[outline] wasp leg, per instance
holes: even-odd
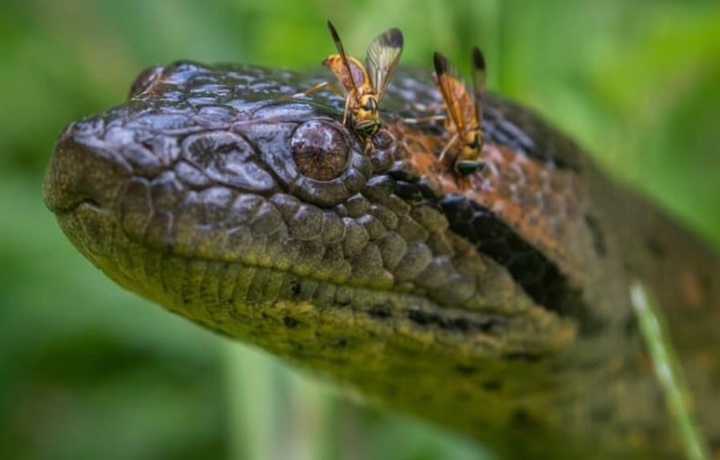
[[[324,88],[328,88],[328,90],[330,86],[330,82],[326,81],[318,84],[300,93],[296,93],[293,97],[304,95],[310,95]]]
[[[332,82],[324,81],[302,92],[293,94],[288,97],[293,98],[304,96],[308,96],[322,89],[326,89],[337,95],[344,98],[346,94]]]
[[[348,112],[351,98],[351,94],[347,94],[345,98],[345,103],[343,113],[342,125],[344,126],[346,124]]]
[[[374,139],[373,136],[370,136],[364,139],[364,154],[367,156],[371,156],[375,149]]]
[[[426,123],[434,121],[443,121],[448,117],[444,115],[433,115],[431,116],[416,118],[402,118],[403,122],[410,124],[417,124]]]
[[[441,152],[438,158],[441,163],[444,162],[445,156],[449,150],[452,145],[459,139],[459,134],[455,133],[448,142]]]
[[[428,105],[420,103],[412,103],[411,106],[412,109],[417,111],[424,112],[443,110],[446,110],[446,104],[442,103],[434,104],[430,104]]]
[[[447,119],[447,115],[429,115],[424,117],[414,118],[404,118],[403,121],[409,124],[418,124],[431,122],[436,121],[443,121]],[[421,112],[427,112],[443,110],[447,110],[446,104],[434,104],[428,105],[420,103],[414,103],[410,106],[415,110]]]

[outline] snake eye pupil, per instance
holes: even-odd
[[[292,155],[298,169],[303,175],[319,181],[329,181],[341,175],[347,167],[349,155],[349,146],[343,134],[327,122],[313,120],[299,126],[292,135],[291,144]]]

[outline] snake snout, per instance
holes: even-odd
[[[60,136],[44,180],[44,199],[47,206],[52,212],[59,215],[74,210],[83,204],[99,210],[106,210],[111,207],[116,198],[120,188],[125,184],[130,173],[123,164],[98,148],[93,147],[92,139],[83,134],[85,130],[81,123],[74,123],[67,127]]]

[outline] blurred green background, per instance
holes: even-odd
[[[0,5],[0,410],[0,458],[7,459],[347,459],[427,460],[484,458],[470,442],[407,418],[385,415],[338,400],[326,388],[298,376],[264,354],[221,339],[121,290],[100,274],[69,245],[41,201],[41,180],[58,132],[70,121],[122,102],[135,75],[146,66],[183,59],[213,62],[234,61],[300,69],[317,68],[321,59],[334,51],[324,20],[332,18],[350,52],[361,57],[371,38],[389,26],[400,26],[407,40],[402,62],[429,67],[431,52],[440,49],[466,71],[470,46],[478,43],[485,51],[489,68],[489,87],[536,108],[585,145],[612,174],[639,187],[692,228],[720,247],[720,3],[716,1],[480,1],[380,0],[291,2],[286,0],[151,1],[147,0],[4,0]]]

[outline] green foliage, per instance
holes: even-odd
[[[351,1],[220,0],[212,1],[14,0],[0,4],[0,218],[0,444],[0,459],[167,459],[230,458],[385,459],[416,460],[482,458],[472,443],[416,422],[362,410],[327,395],[327,391],[295,376],[271,359],[230,344],[122,291],[86,262],[65,239],[41,201],[41,180],[57,133],[69,122],[121,102],[136,74],[145,66],[181,59],[216,62],[239,61],[300,69],[313,68],[334,49],[324,24],[331,17],[352,54],[363,55],[371,38],[389,26],[399,26],[407,36],[403,62],[430,68],[432,50],[441,50],[466,72],[472,44],[484,48],[489,68],[488,87],[533,106],[575,136],[612,173],[637,185],[714,242],[720,245],[720,150],[717,139],[720,97],[720,6],[716,1],[505,1],[373,0]]]

